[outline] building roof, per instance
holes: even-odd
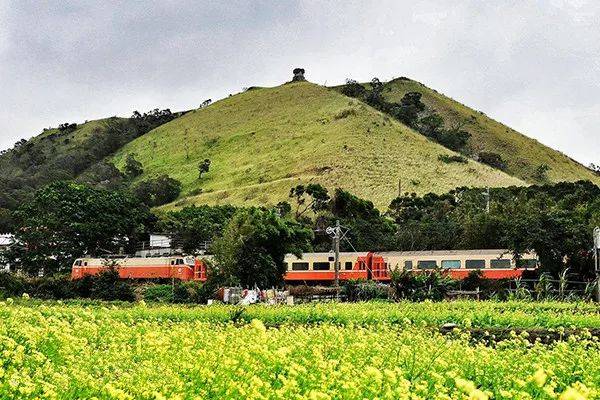
[[[8,246],[13,243],[13,236],[11,235],[0,234],[0,247],[7,246]]]

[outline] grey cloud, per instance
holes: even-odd
[[[317,83],[339,84],[347,77],[364,80],[377,76],[383,79],[404,75],[418,80],[586,163],[600,161],[597,155],[600,119],[600,60],[600,5],[595,2],[466,2],[330,1],[245,1],[211,2],[183,1],[140,2],[94,1],[72,2],[13,2],[0,2],[0,148],[8,147],[19,138],[37,135],[43,127],[66,121],[80,121],[159,107],[178,109],[195,107],[206,98],[218,99],[249,85],[275,85],[289,79],[291,67],[304,66],[309,79]]]

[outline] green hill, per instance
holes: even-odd
[[[271,204],[286,199],[291,187],[301,183],[318,182],[330,188],[341,187],[361,197],[372,200],[377,206],[385,208],[398,193],[398,185],[401,180],[402,191],[429,192],[443,192],[458,186],[495,186],[522,185],[522,181],[507,174],[471,160],[466,163],[444,163],[438,156],[456,154],[359,101],[346,97],[331,89],[305,82],[288,84],[273,88],[258,88],[230,97],[189,113],[159,127],[124,146],[114,157],[115,164],[122,168],[126,154],[134,153],[145,169],[140,179],[167,174],[183,183],[182,199],[176,202],[175,206],[198,203]],[[210,172],[198,179],[198,166],[206,157],[212,161]]]
[[[483,151],[500,154],[507,167],[505,172],[528,182],[535,182],[533,176],[535,168],[542,164],[546,164],[549,168],[547,175],[551,182],[572,181],[588,179],[600,185],[600,178],[587,168],[564,154],[548,147],[488,117],[484,113],[472,109],[418,82],[404,78],[399,78],[384,84],[384,95],[387,101],[398,102],[407,92],[418,92],[422,94],[422,102],[441,115],[448,124],[459,124],[472,135],[468,145],[470,153],[474,156]]]

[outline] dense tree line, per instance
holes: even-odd
[[[267,286],[281,283],[283,254],[310,250],[329,251],[332,245],[331,238],[324,232],[338,220],[348,230],[347,239],[342,242],[342,251],[363,251],[506,248],[514,252],[518,261],[521,254],[532,250],[538,254],[544,271],[557,276],[567,268],[569,273],[581,279],[593,278],[591,229],[600,224],[600,188],[588,181],[571,183],[490,189],[488,198],[486,190],[475,188],[459,188],[444,194],[405,194],[392,201],[387,212],[383,214],[370,202],[338,188],[331,194],[319,184],[297,186],[291,190],[289,200],[272,207],[251,208],[228,206],[193,206],[155,216],[150,211],[146,201],[128,191],[111,191],[69,182],[56,183],[42,189],[7,217],[12,218],[17,243],[6,255],[13,266],[32,274],[68,271],[74,259],[86,254],[100,256],[109,252],[132,252],[150,231],[170,232],[187,253],[194,253],[207,242],[212,242],[217,261],[211,274],[224,282]]]

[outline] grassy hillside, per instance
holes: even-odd
[[[533,171],[538,165],[545,164],[549,166],[548,177],[552,182],[588,179],[600,185],[600,178],[584,166],[578,163],[562,153],[546,146],[488,117],[484,113],[476,111],[415,81],[400,78],[393,80],[385,84],[384,95],[388,101],[398,102],[408,92],[419,92],[423,95],[422,100],[427,106],[435,110],[449,123],[460,123],[472,136],[469,143],[469,150],[474,154],[484,151],[500,154],[507,164],[506,172],[528,182],[533,182]]]
[[[357,100],[348,98],[333,90],[309,83],[292,83],[273,88],[254,89],[222,100],[202,109],[196,110],[157,128],[123,147],[113,159],[121,168],[127,153],[135,153],[145,170],[141,179],[165,173],[183,183],[184,191],[176,206],[198,203],[271,204],[286,199],[291,187],[301,183],[318,182],[332,188],[340,186],[385,208],[398,192],[398,181],[402,180],[402,191],[429,192],[444,192],[457,186],[503,186],[524,184],[520,180],[476,162],[446,164],[438,159],[439,155],[455,154]],[[198,180],[198,164],[207,157],[212,161],[210,172]]]

